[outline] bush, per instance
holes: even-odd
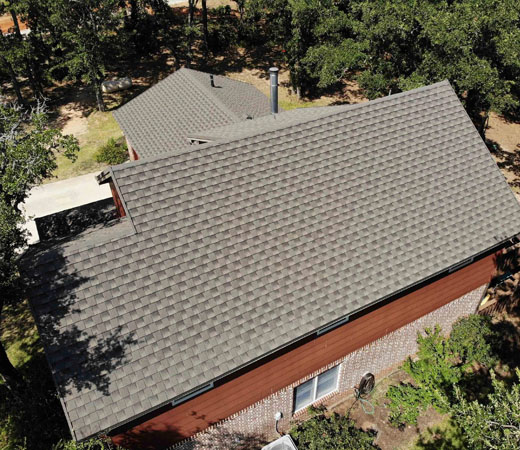
[[[115,138],[110,138],[106,144],[99,148],[96,154],[95,158],[97,162],[101,163],[105,163],[111,165],[115,165],[120,164],[128,160],[128,152],[126,144],[120,140],[118,142]]]
[[[498,344],[500,337],[494,329],[490,318],[477,315],[472,315],[458,320],[453,326],[451,334],[449,338],[442,335],[440,327],[437,326],[434,330],[426,329],[424,336],[419,334],[417,340],[419,349],[415,361],[410,358],[403,364],[402,369],[411,376],[414,384],[403,384],[390,387],[386,395],[390,401],[388,406],[391,412],[389,418],[390,423],[394,426],[401,427],[407,424],[416,424],[418,415],[430,405],[441,413],[447,413],[456,400],[454,387],[461,384],[471,365],[476,362],[489,367],[495,366],[497,358],[493,350]]]
[[[434,330],[426,329],[424,336],[419,334],[417,340],[419,347],[416,360],[408,359],[401,368],[412,377],[414,384],[403,384],[389,389],[386,395],[390,401],[389,406],[391,413],[389,419],[392,426],[401,427],[407,424],[416,424],[420,412],[425,410],[430,405],[443,414],[448,411],[453,394],[453,385],[462,379],[462,370],[457,361],[456,357],[453,353],[447,338],[442,335],[441,328],[437,326]]]
[[[475,362],[477,362],[489,368],[496,364],[498,359],[494,351],[500,339],[500,337],[493,327],[491,320],[488,316],[472,315],[471,316],[460,319],[454,324],[449,340],[451,348],[454,354],[458,355],[464,365],[470,365]]]
[[[298,448],[310,450],[366,450],[379,448],[373,442],[377,434],[373,431],[364,431],[355,427],[354,422],[347,417],[334,413],[327,417],[325,414],[325,408],[316,408],[310,407],[309,412],[313,417],[293,428],[290,433]]]

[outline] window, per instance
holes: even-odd
[[[295,412],[304,408],[337,389],[339,370],[339,365],[338,365],[298,386],[295,390],[294,410]]]

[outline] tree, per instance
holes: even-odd
[[[25,103],[17,77],[17,75],[13,68],[13,66],[7,55],[7,50],[9,47],[9,43],[6,37],[0,32],[0,61],[3,67],[8,73],[16,96],[19,104],[22,105]]]
[[[431,2],[427,0],[411,1],[359,0],[353,2],[351,7],[358,41],[365,44],[367,57],[365,67],[358,79],[370,98],[386,95],[391,91],[406,90],[448,78],[473,119],[483,132],[488,111],[509,112],[518,111],[518,83],[520,63],[520,0],[472,0]]]
[[[493,393],[488,394],[486,403],[475,401],[469,402],[457,387],[456,391],[457,402],[452,409],[453,420],[458,426],[467,447],[476,450],[515,450],[520,448],[520,382],[520,369],[516,368],[517,382],[510,387],[502,381],[497,380],[496,375],[492,372]]]
[[[207,58],[209,50],[209,43],[208,22],[208,17],[207,4],[206,0],[201,0],[202,18],[203,39],[204,41],[204,51],[206,58]]]
[[[115,42],[117,38],[117,32],[121,22],[121,11],[119,7],[119,0],[56,0],[55,7],[51,16],[51,21],[57,29],[61,30],[63,39],[61,45],[64,52],[64,61],[62,65],[66,66],[72,76],[82,79],[91,86],[95,95],[98,109],[103,112],[105,108],[101,87],[104,78],[106,62],[113,56]]]
[[[301,62],[308,48],[314,44],[313,26],[320,14],[324,12],[324,8],[319,0],[250,0],[247,6],[250,15],[265,23],[267,37],[271,44],[282,48],[289,66],[291,83],[298,96],[302,96],[306,86],[307,74]]]
[[[52,171],[56,168],[55,153],[60,151],[73,161],[78,150],[77,140],[71,136],[63,136],[59,131],[48,126],[44,105],[40,105],[31,112],[25,112],[19,107],[0,103],[0,290],[3,294],[0,298],[0,321],[4,302],[16,300],[19,293],[17,283],[19,271],[18,266],[18,256],[20,251],[26,244],[26,235],[20,226],[25,222],[20,206],[26,198],[30,189],[51,175]],[[9,361],[4,348],[0,343],[0,373],[11,389],[19,387],[22,382],[21,378]]]

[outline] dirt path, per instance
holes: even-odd
[[[60,117],[64,118],[63,123],[62,132],[68,135],[70,134],[76,137],[86,133],[88,130],[88,121],[81,110],[75,109],[74,103],[69,103],[59,108],[59,113]]]

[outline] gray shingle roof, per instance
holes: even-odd
[[[192,147],[187,151],[114,167],[112,174],[126,203],[136,234],[92,247],[85,251],[64,249],[31,260],[34,285],[31,296],[47,354],[76,438],[83,438],[137,416],[334,321],[473,256],[520,232],[520,207],[448,82],[353,106],[333,114],[241,139]],[[119,354],[106,352],[116,342],[121,345]]]
[[[128,139],[141,158],[167,153],[186,146],[188,132],[196,132],[245,120],[247,116],[259,117],[270,113],[269,99],[252,85],[214,74],[215,88],[210,87],[210,74],[189,69],[182,68],[147,90],[114,112],[114,116]]]
[[[188,138],[205,141],[220,142],[244,138],[253,135],[273,131],[291,126],[309,120],[322,118],[342,111],[350,108],[354,105],[339,105],[332,106],[299,108],[287,111],[282,111],[275,115],[271,114],[251,120],[247,120],[225,126],[217,127],[206,130],[196,130],[188,132]]]

